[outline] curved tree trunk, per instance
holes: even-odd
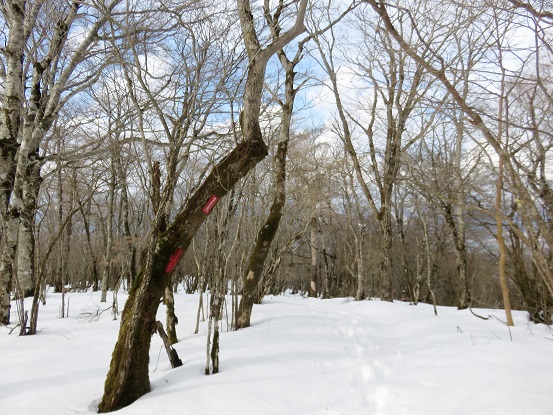
[[[265,263],[270,247],[279,227],[286,200],[285,182],[286,178],[286,162],[294,100],[297,90],[294,89],[295,67],[299,60],[289,61],[281,50],[279,54],[281,62],[286,70],[286,79],[285,83],[286,93],[286,101],[282,106],[282,114],[277,151],[275,155],[276,166],[275,181],[275,193],[268,217],[258,232],[254,249],[251,255],[245,274],[243,282],[243,291],[239,306],[235,325],[235,329],[250,327],[251,314],[254,303],[258,302],[259,292],[259,287],[262,277]]]
[[[288,136],[283,141],[279,141],[276,157],[277,161],[277,174],[275,195],[270,210],[269,214],[263,225],[258,232],[255,246],[249,261],[245,274],[242,297],[240,301],[235,327],[235,329],[245,328],[250,326],[251,311],[255,302],[257,302],[259,284],[262,276],[265,262],[267,256],[272,242],[278,230],[285,202],[285,171]]]
[[[266,155],[267,149],[263,141],[241,143],[225,159],[218,164],[176,218],[173,224],[162,234],[148,259],[144,270],[136,279],[131,290],[123,312],[118,340],[112,355],[112,360],[105,384],[104,396],[99,406],[99,412],[109,412],[123,407],[133,402],[150,390],[148,368],[151,337],[156,330],[156,313],[165,288],[170,280],[171,272],[166,272],[170,258],[177,248],[186,251],[198,229],[207,216],[202,212],[202,208],[212,195],[221,198]]]
[[[178,249],[182,253],[186,252],[194,236],[206,217],[204,211],[207,203],[215,196],[221,198],[260,161],[267,155],[267,147],[263,141],[259,121],[262,93],[266,67],[268,59],[306,29],[303,22],[307,0],[301,0],[300,9],[294,26],[265,48],[261,48],[256,32],[249,1],[237,0],[243,36],[248,53],[249,61],[248,73],[245,86],[241,124],[244,141],[215,166],[213,170],[191,197],[185,206],[176,216],[173,222],[157,241],[153,239],[144,271],[136,278],[124,308],[118,340],[113,353],[109,371],[105,383],[104,395],[98,409],[101,413],[113,411],[128,405],[150,390],[148,371],[149,352],[151,337],[156,328],[156,313],[164,290],[170,279],[172,269],[166,265]]]

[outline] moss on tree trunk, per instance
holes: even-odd
[[[242,143],[217,165],[202,185],[191,198],[185,207],[176,217],[174,222],[159,238],[149,263],[135,281],[131,290],[122,315],[120,333],[113,353],[110,367],[105,383],[104,395],[98,409],[101,413],[113,411],[128,405],[150,390],[148,370],[151,337],[156,329],[156,314],[165,288],[170,280],[171,272],[165,272],[171,255],[179,246],[185,253],[193,237],[206,217],[201,209],[212,195],[222,197],[268,153],[263,141]]]

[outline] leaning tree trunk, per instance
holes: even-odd
[[[217,165],[191,197],[184,207],[176,216],[172,224],[159,238],[147,261],[144,271],[136,278],[124,308],[118,340],[114,349],[102,399],[99,406],[99,412],[110,412],[130,404],[150,390],[148,365],[151,337],[156,328],[156,313],[164,290],[170,279],[173,266],[187,249],[200,226],[204,222],[210,202],[226,195],[233,186],[267,155],[267,147],[263,140],[259,123],[261,102],[266,66],[270,57],[289,43],[306,28],[303,23],[308,0],[301,0],[296,21],[291,29],[283,33],[267,47],[262,48],[256,33],[254,21],[249,0],[237,0],[242,32],[249,59],[248,73],[245,85],[241,124],[244,141],[240,144]]]
[[[168,267],[171,257],[175,258],[186,251],[193,237],[207,216],[201,211],[207,201],[213,196],[221,198],[268,153],[264,142],[260,140],[250,142],[245,142],[236,147],[226,158],[217,165],[176,218],[174,222],[160,238],[144,270],[137,278],[131,289],[123,312],[118,340],[113,353],[110,367],[105,384],[104,396],[99,406],[99,412],[109,412],[123,407],[133,402],[150,390],[148,371],[149,353],[151,337],[156,329],[156,313],[165,288],[170,280],[172,269]]]
[[[178,319],[175,313],[175,303],[173,291],[173,284],[169,283],[165,289],[164,296],[164,303],[167,309],[166,315],[167,337],[168,344],[171,345],[176,344],[178,341],[176,330],[176,326],[178,323]]]
[[[258,232],[254,249],[250,258],[243,283],[243,291],[238,310],[235,329],[245,328],[250,326],[251,311],[254,303],[258,300],[259,285],[263,273],[265,261],[269,251],[272,242],[278,230],[285,201],[285,168],[288,137],[283,141],[279,141],[277,153],[275,157],[277,160],[277,174],[275,195],[270,210],[269,214],[264,223]]]

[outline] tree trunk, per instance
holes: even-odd
[[[176,217],[172,225],[161,236],[151,255],[143,272],[136,278],[123,311],[119,336],[113,353],[110,367],[105,384],[104,396],[99,406],[99,412],[110,412],[130,404],[150,390],[148,371],[148,365],[151,336],[155,329],[155,318],[161,297],[170,279],[171,273],[165,271],[171,256],[178,247],[185,252],[198,229],[207,216],[201,210],[213,194],[221,198],[266,155],[266,147],[263,141],[241,143],[224,159],[218,164],[191,198],[184,208]]]
[[[237,0],[243,36],[249,59],[248,71],[243,98],[242,129],[244,141],[214,167],[212,171],[191,197],[184,207],[176,216],[172,224],[160,237],[155,245],[151,247],[144,271],[137,277],[126,302],[121,321],[121,327],[106,380],[104,392],[99,408],[100,413],[116,410],[130,404],[150,390],[148,371],[148,362],[151,336],[155,328],[155,317],[163,291],[170,279],[172,269],[166,266],[178,248],[182,253],[186,252],[198,229],[206,217],[206,203],[216,197],[221,198],[260,161],[267,155],[267,147],[263,141],[259,121],[261,102],[266,65],[270,57],[289,43],[305,29],[303,21],[308,0],[301,0],[298,16],[293,27],[264,49],[262,49],[257,35],[249,1]]]
[[[381,237],[381,253],[380,268],[379,295],[382,300],[389,301],[393,301],[392,280],[392,249],[393,245],[392,230],[392,219],[389,206],[386,203],[381,209],[382,216],[379,221]]]
[[[26,297],[32,296],[34,291],[35,275],[35,220],[36,204],[38,192],[42,180],[38,169],[31,166],[28,179],[24,184],[24,192],[23,192],[25,208],[20,218],[20,223],[18,235],[17,258],[17,272],[16,276],[20,290],[20,294]]]
[[[4,245],[0,264],[1,301],[0,310],[0,324],[9,324],[10,318],[10,296],[13,285],[13,266],[16,256],[17,239],[19,230],[19,219],[20,213],[15,209],[10,209],[5,219],[3,241]]]
[[[316,298],[318,295],[318,246],[317,242],[318,228],[318,221],[316,216],[313,216],[310,220],[310,234],[311,256],[311,273],[309,286],[308,291],[308,296]]]
[[[428,234],[427,225],[425,219],[421,218],[423,225],[424,234],[423,238],[426,260],[427,264],[426,265],[426,277],[427,287],[432,300],[433,307],[435,316],[437,316],[437,311],[435,294],[432,285],[433,267],[431,263],[431,253]]]
[[[172,346],[172,344],[168,336],[164,330],[161,322],[157,320],[156,324],[158,333],[163,342],[169,359],[172,367],[173,368],[179,367],[183,365],[182,361],[179,357],[177,352]]]
[[[93,291],[98,291],[99,287],[99,282],[98,261],[92,244],[91,229],[90,223],[88,218],[90,217],[90,199],[86,203],[86,213],[82,202],[77,199],[77,203],[79,203],[79,209],[82,215],[83,225],[86,237],[87,245],[91,257],[90,274],[90,280],[87,276],[87,288],[91,281],[92,285]]]
[[[164,303],[166,307],[166,316],[167,336],[167,340],[170,345],[176,344],[178,342],[176,330],[176,326],[178,323],[178,319],[175,314],[175,304],[172,284],[168,284],[165,289],[164,296]]]
[[[131,286],[136,274],[136,248],[133,244],[133,239],[130,227],[129,210],[128,191],[127,180],[122,168],[120,168],[121,172],[119,174],[119,180],[121,188],[121,207],[123,214],[123,234],[125,239],[126,255],[125,262],[126,264],[124,276],[126,277],[127,287]]]
[[[278,230],[285,201],[285,191],[284,187],[285,175],[285,164],[287,141],[285,142],[279,142],[276,158],[277,158],[277,180],[275,194],[269,214],[263,225],[258,232],[254,249],[251,255],[243,283],[242,297],[240,301],[235,329],[245,328],[250,326],[251,311],[254,303],[258,300],[259,290],[259,285],[263,273],[265,261],[269,251],[272,242]]]
[[[106,249],[104,257],[104,268],[101,283],[101,302],[107,302],[107,293],[110,282],[110,279],[112,268],[111,264],[113,255],[113,227],[114,205],[116,182],[116,175],[114,161],[112,158],[111,171],[111,176],[108,188],[108,202],[106,232]]]
[[[365,295],[365,276],[364,253],[364,242],[366,230],[366,226],[362,226],[361,233],[359,238],[356,237],[357,243],[357,256],[356,260],[357,266],[357,288],[355,297],[356,301],[360,301],[364,299]]]
[[[463,215],[463,211],[456,208],[457,222],[453,215],[453,208],[450,203],[442,203],[442,209],[444,214],[444,218],[452,234],[456,261],[457,274],[459,279],[458,302],[458,309],[464,309],[468,308],[468,291],[466,275],[466,266],[467,268],[466,254],[465,231]]]
[[[503,298],[506,317],[507,321],[507,325],[512,326],[514,325],[511,310],[508,282],[507,280],[505,266],[506,268],[506,260],[507,254],[506,247],[503,235],[503,215],[501,211],[501,196],[503,188],[503,155],[499,159],[499,163],[496,193],[496,217],[497,233],[496,237],[499,248],[499,257],[498,272]]]
[[[262,278],[265,262],[272,242],[278,230],[286,200],[285,182],[286,178],[286,161],[294,99],[296,92],[293,85],[294,81],[294,65],[290,64],[287,68],[286,81],[286,102],[282,107],[282,113],[277,150],[275,157],[276,166],[275,181],[275,193],[268,217],[258,232],[254,249],[250,257],[243,282],[243,290],[236,319],[235,330],[250,326],[251,315],[253,304],[259,300],[259,285]]]
[[[226,275],[223,269],[219,268],[217,271],[217,276],[213,277],[210,285],[211,289],[207,343],[207,358],[205,370],[206,375],[210,375],[210,360],[211,362],[211,374],[215,374],[219,372],[219,360],[220,338],[220,322],[222,319],[222,312],[225,301],[226,287]],[[211,337],[213,341],[209,341]],[[213,330],[213,336],[211,333]]]

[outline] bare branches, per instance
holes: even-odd
[[[534,7],[531,3],[525,2],[518,0],[507,0],[517,8],[522,9],[527,11],[537,19],[543,19],[548,21],[553,22],[553,12],[543,9],[539,10]]]
[[[283,1],[279,2],[276,13],[271,17],[269,11],[268,2],[265,3],[265,15],[269,22],[273,36],[272,42],[262,49],[255,27],[250,2],[246,0],[237,0],[238,9],[246,48],[251,61],[255,61],[259,60],[263,65],[277,52],[306,30],[304,22],[308,1],[306,0],[300,0],[295,21],[292,27],[282,33],[277,21],[284,7]]]

